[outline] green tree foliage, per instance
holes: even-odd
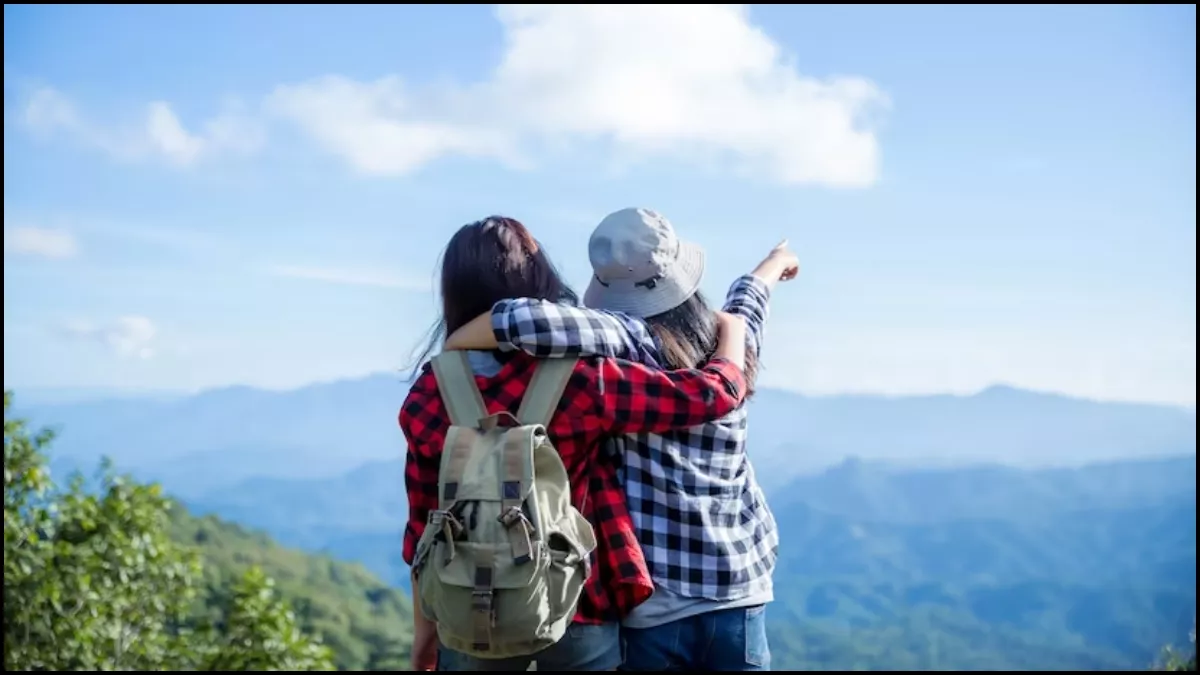
[[[1161,669],[1167,671],[1197,671],[1196,631],[1194,627],[1189,636],[1190,644],[1190,655],[1185,651],[1180,650],[1173,647],[1167,647],[1164,651]]]
[[[208,662],[208,670],[222,671],[309,670],[333,670],[330,651],[327,647],[313,642],[302,633],[291,610],[281,602],[274,588],[274,582],[257,567],[252,567],[242,578],[234,590],[226,613],[224,629],[218,637],[218,645]]]
[[[98,492],[88,492],[78,476],[65,490],[56,490],[47,473],[44,450],[53,435],[45,431],[31,434],[22,420],[10,419],[11,393],[5,391],[4,448],[4,664],[6,670],[331,670],[330,652],[301,634],[289,609],[279,599],[261,571],[248,570],[221,610],[224,620],[213,623],[195,616],[203,572],[196,551],[173,541],[170,505],[156,485],[144,485],[114,474],[110,466],[103,467]]]
[[[204,563],[204,587],[197,612],[215,622],[220,622],[230,601],[230,590],[248,570],[258,566],[273,579],[278,596],[288,599],[300,626],[306,633],[320,636],[324,644],[332,648],[334,661],[339,670],[404,670],[408,668],[412,632],[410,600],[399,589],[391,588],[360,566],[280,546],[267,536],[209,516],[198,518],[179,508],[172,511],[174,539],[197,549]]]

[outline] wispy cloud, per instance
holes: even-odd
[[[71,339],[102,344],[123,358],[149,359],[155,355],[154,342],[158,332],[157,327],[151,319],[141,316],[124,316],[106,324],[97,324],[83,320],[75,320],[67,322],[61,326],[61,333]]]
[[[215,263],[223,265],[239,264],[242,253],[236,241],[213,232],[174,224],[168,219],[156,222],[143,222],[71,213],[48,213],[27,209],[18,209],[12,213],[5,213],[4,243],[5,257],[27,256],[61,260],[81,257],[87,248],[89,262],[96,259],[95,251],[110,250],[157,249],[145,251],[151,255],[168,254],[196,261],[208,266]]]
[[[359,268],[337,268],[287,265],[270,265],[265,270],[271,276],[344,285],[364,286],[397,289],[422,292],[432,290],[432,284],[430,280],[423,281],[410,277],[374,270]]]
[[[74,223],[73,228],[92,236],[148,245],[181,253],[209,259],[215,256],[228,256],[231,252],[231,244],[218,235],[191,228],[159,223],[149,224],[88,218],[68,221]]]
[[[138,123],[122,128],[113,128],[97,124],[85,116],[71,99],[52,87],[43,87],[34,92],[24,108],[23,122],[34,132],[47,136],[62,134],[123,161],[160,160],[177,167],[186,167],[216,155],[229,152],[247,154],[257,151],[265,143],[265,132],[258,118],[250,113],[236,100],[227,101],[221,113],[207,121],[201,133],[189,132],[168,102],[156,101],[147,104],[144,118]]]
[[[78,255],[79,249],[77,240],[71,232],[61,229],[30,227],[4,227],[4,254],[27,255],[55,259],[73,258]]]

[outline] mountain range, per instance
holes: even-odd
[[[852,457],[911,466],[960,466],[984,463],[1026,468],[1079,465],[1120,459],[1166,457],[1195,452],[1195,411],[1165,406],[1089,401],[998,386],[971,396],[931,396],[909,397],[851,396],[811,397],[783,390],[760,389],[751,400],[750,450],[761,481],[768,491]],[[176,494],[189,499],[254,478],[330,479],[371,462],[402,459],[405,443],[396,421],[407,390],[407,383],[397,375],[376,375],[280,392],[241,387],[218,389],[187,396],[139,396],[30,405],[19,401],[21,415],[62,429],[57,441],[60,466],[89,466],[105,455],[140,476],[161,481]]]
[[[1122,669],[1147,667],[1165,643],[1182,643],[1194,622],[1196,607],[1196,472],[1194,411],[1162,406],[1087,401],[995,386],[972,396],[877,397],[863,396],[811,397],[778,390],[761,389],[752,400],[750,453],[779,524],[781,540],[774,601],[767,612],[776,669]],[[233,387],[189,396],[155,396],[18,405],[18,414],[61,429],[52,463],[56,471],[91,467],[105,454],[140,478],[158,480],[195,514],[211,514],[267,533],[286,545],[361,564],[386,582],[405,589],[408,570],[400,559],[400,535],[406,511],[403,481],[403,439],[395,420],[406,386],[396,377],[377,376],[278,392]]]

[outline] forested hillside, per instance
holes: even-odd
[[[44,455],[53,437],[47,432],[32,433],[21,420],[9,418],[11,396],[5,392],[4,660],[6,670],[325,670],[399,670],[407,665],[410,640],[410,607],[401,592],[387,587],[358,566],[281,548],[267,537],[212,518],[195,519],[163,497],[157,485],[143,485],[103,467],[94,485],[78,477],[65,486],[51,482]]]
[[[258,566],[275,581],[281,596],[287,599],[295,613],[299,624],[306,633],[320,637],[332,650],[336,665],[343,670],[407,670],[411,643],[411,604],[402,591],[387,586],[359,565],[281,547],[266,534],[251,532],[213,517],[195,518],[181,508],[172,511],[172,538],[196,548],[203,563],[206,608],[215,613],[231,583],[252,566]]]
[[[776,509],[781,539],[776,601],[769,610],[768,622],[779,667],[850,669],[1030,669],[1097,670],[1146,668],[1157,660],[1164,643],[1184,644],[1196,613],[1196,509],[1193,458],[1186,458],[1155,469],[1192,470],[1191,488],[1132,497],[1116,493],[1110,507],[1102,509],[1089,498],[1063,507],[1060,494],[1051,495],[1055,509],[1031,497],[1045,481],[1035,474],[1023,480],[1024,501],[1014,499],[1009,518],[1001,509],[988,513],[983,504],[996,503],[990,481],[973,480],[980,493],[975,499],[953,494],[952,471],[937,481],[922,480],[934,494],[907,500],[884,500],[897,507],[897,519],[850,503],[853,499],[826,500],[827,507],[841,501],[850,515],[829,513],[799,501],[781,501]],[[902,474],[897,482],[863,469],[858,479],[837,476],[849,495],[862,494],[865,484],[877,487],[880,497],[897,495],[896,485],[912,482],[912,476]],[[1091,480],[1103,485],[1111,470],[1100,466],[1093,472],[1060,477],[1065,492]],[[946,509],[939,518],[905,518],[917,502],[939,503]],[[1129,484],[1145,482],[1148,471],[1126,466]]]

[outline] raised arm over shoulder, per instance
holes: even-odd
[[[491,315],[493,333],[501,351],[521,350],[535,357],[594,356],[623,358],[648,365],[658,365],[655,358],[657,342],[644,322],[628,315],[600,310],[578,307],[546,301],[521,298],[496,302]]]
[[[498,342],[492,329],[491,311],[480,315],[455,331],[445,339],[444,350],[493,350],[498,348]]]

